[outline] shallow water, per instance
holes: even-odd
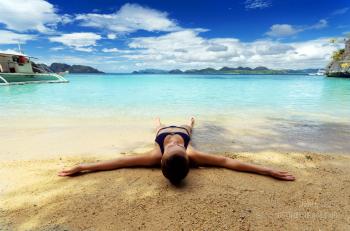
[[[98,120],[107,118],[117,120],[122,118],[132,127],[132,121],[148,121],[159,116],[168,123],[175,121],[187,121],[190,116],[197,116],[197,129],[194,135],[194,142],[209,151],[256,151],[268,149],[350,153],[350,94],[350,79],[285,75],[279,76],[255,75],[121,75],[105,74],[107,75],[68,75],[69,84],[43,84],[0,87],[0,117],[7,126],[15,119],[28,120],[35,118],[49,119],[51,118],[94,119]]]

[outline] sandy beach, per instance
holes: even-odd
[[[297,180],[293,182],[278,181],[267,177],[215,168],[205,168],[193,169],[181,186],[177,187],[170,184],[162,175],[160,169],[126,169],[88,174],[67,178],[57,177],[56,172],[63,167],[78,163],[96,160],[95,158],[81,156],[56,158],[39,160],[24,160],[2,161],[0,165],[1,196],[0,225],[1,230],[350,230],[350,199],[350,183],[349,156],[308,153],[288,153],[262,152],[260,153],[222,153],[225,155],[242,160],[287,170],[295,174]]]
[[[177,187],[170,184],[162,175],[160,169],[152,168],[146,169],[136,168],[94,173],[65,178],[57,177],[57,172],[63,168],[80,163],[115,158],[119,156],[141,153],[151,148],[154,136],[153,121],[134,120],[132,124],[126,120],[99,119],[61,120],[39,118],[28,123],[19,119],[14,123],[2,123],[0,131],[1,140],[0,187],[0,230],[302,230],[348,230],[350,226],[350,172],[349,168],[350,156],[346,154],[297,151],[303,146],[297,143],[277,142],[261,139],[265,137],[276,137],[280,133],[256,127],[253,138],[247,124],[241,127],[229,125],[223,120],[219,121],[199,120],[193,134],[193,145],[210,153],[223,155],[249,162],[289,171],[295,175],[297,180],[293,182],[279,181],[268,177],[216,168],[194,168],[181,186]],[[249,142],[253,148],[249,151],[243,152],[240,148],[247,149]],[[208,130],[214,131],[211,137],[206,136]],[[255,126],[265,121],[255,121]],[[282,151],[289,148],[296,148],[290,151]],[[232,130],[224,129],[233,126]],[[260,142],[254,144],[254,139]]]

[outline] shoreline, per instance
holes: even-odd
[[[113,156],[119,153],[133,152],[140,153],[152,148],[154,143],[155,133],[155,124],[154,119],[128,118],[104,118],[100,117],[94,118],[52,118],[38,117],[31,119],[12,118],[4,121],[0,127],[0,143],[1,149],[0,156],[1,160],[17,160],[46,159],[71,156]],[[312,121],[302,121],[272,118],[258,118],[254,120],[249,119],[242,121],[240,117],[232,118],[224,117],[212,118],[208,117],[197,121],[193,133],[192,144],[200,150],[208,153],[243,152],[250,152],[255,153],[264,151],[283,152],[308,152],[323,153],[350,154],[350,144],[347,140],[350,136],[350,124],[344,122],[334,123],[328,122],[320,123]],[[179,125],[189,122],[178,118],[163,118],[164,123],[171,121]]]
[[[41,160],[23,160],[1,161],[0,166],[1,196],[0,227],[4,230],[121,230],[151,230],[178,229],[235,230],[245,230],[258,228],[260,230],[283,229],[293,230],[308,229],[326,229],[347,230],[350,226],[350,205],[346,196],[350,194],[350,155],[342,155],[307,153],[285,153],[271,152],[249,153],[232,153],[221,153],[234,158],[293,172],[297,178],[294,182],[279,181],[268,177],[216,168],[204,168],[192,169],[182,185],[178,187],[171,185],[162,175],[160,170],[155,168],[131,168],[88,174],[67,178],[58,177],[56,172],[65,166],[70,166],[79,162],[97,160],[91,157],[66,157]]]

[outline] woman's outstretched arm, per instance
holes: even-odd
[[[118,158],[94,163],[89,163],[79,164],[73,167],[64,169],[58,173],[58,176],[70,176],[76,173],[84,171],[102,171],[111,170],[128,167],[147,166],[152,166],[160,164],[161,156],[160,151],[155,148],[155,149],[143,154],[139,154],[127,156],[123,156]]]
[[[188,153],[191,160],[193,160],[197,165],[202,166],[206,166],[221,167],[233,170],[239,171],[250,172],[273,177],[277,179],[292,181],[296,178],[290,173],[284,171],[280,171],[265,167],[246,163],[230,158],[223,156],[216,155],[212,155],[202,152],[196,150],[192,148],[190,148]]]

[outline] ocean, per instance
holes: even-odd
[[[181,121],[187,122],[191,116],[196,117],[198,128],[194,136],[195,141],[209,151],[258,151],[267,149],[350,153],[350,95],[350,79],[332,78],[316,76],[286,75],[142,75],[120,74],[102,74],[97,75],[69,74],[66,78],[71,82],[64,84],[32,84],[0,87],[0,119],[8,124],[15,119],[29,120],[36,118],[41,118],[45,120],[57,118],[90,119],[97,121],[107,118],[118,121],[127,118],[128,124],[123,126],[133,125],[131,121],[150,121],[159,116],[166,123]]]

